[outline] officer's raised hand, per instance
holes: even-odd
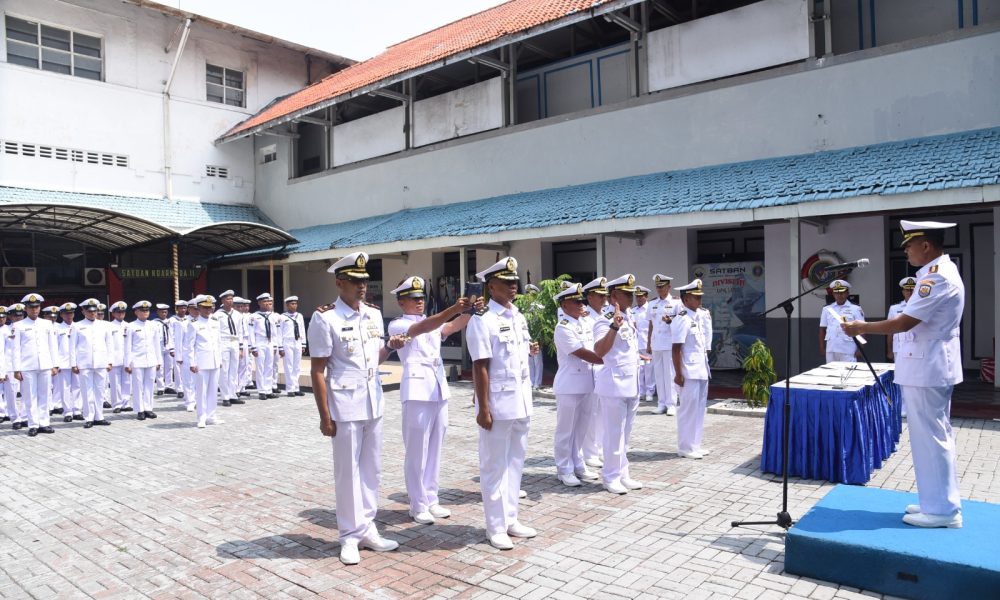
[[[612,328],[617,331],[622,325],[624,321],[624,314],[620,310],[618,303],[614,301],[613,305],[615,310],[612,319]]]

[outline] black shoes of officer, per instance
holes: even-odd
[[[268,395],[268,398],[277,398],[281,395],[275,392]]]
[[[222,402],[222,406],[227,407],[231,406],[231,401],[227,399],[224,399]]]
[[[257,395],[260,400],[264,400],[268,398],[269,396],[268,394],[264,394],[262,393]]]
[[[18,430],[22,428],[23,427],[22,422],[17,421],[13,421],[12,426],[13,430]]]
[[[155,396],[158,397],[163,396],[164,392],[161,390],[155,392]]]
[[[99,426],[110,426],[111,422],[107,420],[103,419],[99,420],[95,420],[92,424]]]
[[[142,411],[138,411],[140,412],[137,412],[137,420],[141,421],[146,419],[146,412]]]
[[[121,408],[122,413],[123,412],[132,412],[133,410],[134,409],[130,406],[125,406]]]
[[[58,415],[62,415],[63,414],[63,410],[60,406],[59,408],[55,408],[50,410],[50,416],[58,414]]]
[[[230,400],[231,405],[232,404],[236,404],[240,405],[245,404],[245,401],[237,397]]]
[[[4,417],[0,417],[0,424],[4,423],[5,422],[10,421],[10,418],[7,416],[2,416]]]
[[[63,420],[65,423],[69,423],[73,421],[74,419],[72,415],[68,415],[64,417]]]
[[[110,402],[106,401],[103,402],[103,407],[104,409],[108,409],[112,408],[112,406]]]
[[[38,432],[38,428],[29,428],[27,433],[29,437],[33,437],[37,436]]]
[[[145,414],[147,418],[152,419],[156,419],[157,417],[156,413],[155,413],[151,411],[146,411]]]
[[[84,428],[87,429],[92,428],[94,424],[92,421],[86,421],[84,424]]]
[[[175,394],[176,392],[177,391],[172,388],[167,387],[164,391],[167,394]]]
[[[184,399],[185,395],[183,392],[179,392],[177,395],[177,398],[180,399]]]
[[[47,434],[51,434],[55,433],[55,429],[50,426],[44,426],[39,428],[38,427],[38,432],[41,433]]]
[[[122,410],[119,406],[118,408],[114,408],[112,412],[115,414],[119,414]]]
[[[82,415],[78,414],[77,414],[72,417],[72,419],[75,421],[83,421],[84,419]]]

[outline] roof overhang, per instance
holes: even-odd
[[[184,231],[181,235],[181,240],[188,244],[194,245],[209,254],[216,255],[264,248],[295,243],[296,239],[280,229],[264,224],[244,222],[220,222]]]

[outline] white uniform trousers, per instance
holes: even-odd
[[[170,388],[175,389],[175,384],[174,369],[176,365],[175,358],[170,355],[171,350],[165,349],[162,352],[163,364],[162,368],[157,372],[155,378],[157,391],[162,391],[166,388]]]
[[[671,350],[657,351],[654,350],[652,363],[653,367],[657,397],[657,405],[664,408],[676,406],[676,397],[680,394],[674,383],[674,373]]]
[[[402,406],[402,434],[404,446],[404,477],[411,510],[414,514],[427,511],[429,507],[438,503],[440,461],[444,440],[449,423],[448,402],[440,399],[440,389],[436,401],[403,401]]]
[[[21,385],[22,400],[26,405],[28,416],[29,428],[45,427],[50,425],[49,407],[52,384],[52,372],[48,369],[41,370],[23,371]]]
[[[706,411],[708,387],[709,381],[705,380],[685,379],[684,385],[681,389],[681,401],[676,413],[677,423],[678,447],[679,452],[693,452],[701,449],[704,419]]]
[[[301,345],[296,344],[290,347],[284,347],[284,352],[283,363],[285,382],[285,392],[299,392],[299,377],[301,369],[302,349]]]
[[[8,379],[3,385],[4,398],[8,417],[14,422],[20,422],[27,421],[29,417],[27,403],[23,397],[18,403],[17,395],[20,391],[21,387],[21,383],[15,379],[12,372],[7,374]]]
[[[603,419],[600,403],[600,397],[596,394],[591,394],[589,412],[584,431],[583,442],[583,450],[585,459],[599,458],[603,457],[603,440],[604,436]]]
[[[489,431],[479,427],[479,452],[480,484],[488,536],[503,533],[518,519],[518,499],[527,447],[530,417],[520,419],[504,420],[494,420]]]
[[[609,483],[629,477],[629,464],[627,453],[635,415],[639,404],[638,397],[626,397],[600,396],[604,425],[604,464],[602,470],[602,478],[605,483]]]
[[[951,515],[961,510],[956,463],[956,447],[955,438],[950,422],[951,397],[953,386],[933,387],[920,387],[899,385],[908,410],[907,422],[921,513],[935,515]]]
[[[126,372],[125,374],[124,366],[113,366],[109,376],[109,383],[111,394],[111,403],[113,408],[123,408],[129,403],[130,377]]]
[[[72,373],[71,368],[62,368],[52,379],[53,392],[49,401],[49,411],[58,406],[62,408],[64,416],[83,415],[83,403],[78,376]]]
[[[854,353],[842,353],[832,352],[826,351],[826,363],[835,362],[847,362],[852,363],[857,362],[856,357]]]
[[[273,350],[271,377],[271,393],[278,393],[279,367],[281,359],[277,348]]]
[[[258,350],[258,355],[255,359],[257,392],[260,394],[272,394],[275,350],[269,346],[264,346]]]
[[[83,405],[83,416],[85,421],[90,422],[104,419],[103,412],[104,391],[108,384],[108,372],[106,368],[95,368],[93,369],[81,369],[78,375]]]
[[[222,399],[227,400],[232,400],[237,398],[237,394],[239,390],[239,354],[240,352],[238,342],[222,342],[222,357],[221,368],[218,377],[218,385]]]
[[[377,511],[381,473],[382,433],[383,419],[379,418],[367,420],[336,422],[336,434],[332,441],[334,465],[334,478],[336,505],[336,516],[340,543],[358,543],[364,538],[377,533],[374,521]]]
[[[153,410],[153,398],[154,382],[157,370],[156,367],[133,367],[131,377],[132,406],[136,412],[147,412]]]
[[[638,372],[639,380],[639,393],[640,397],[652,397],[656,391],[656,383],[654,367],[652,360],[648,361],[644,361],[640,364]]]
[[[591,419],[592,403],[593,394],[557,394],[556,399],[556,423],[554,437],[554,458],[558,475],[565,475],[583,471],[587,468],[584,462],[583,443],[587,427]]]
[[[252,380],[252,375],[253,371],[252,366],[252,354],[247,350],[245,350],[243,356],[239,361],[238,368],[238,391],[243,392]]]
[[[544,362],[542,353],[541,351],[533,355],[529,356],[529,377],[532,388],[537,388],[541,386],[543,382],[544,366]]]
[[[220,369],[199,369],[197,373],[193,373],[197,391],[195,395],[197,404],[197,417],[199,421],[206,420],[214,420],[216,416],[216,412],[218,401],[218,395],[217,390],[219,385]]]
[[[182,365],[178,364],[178,387],[183,389],[184,394],[185,408],[193,408],[197,406],[197,402],[198,392],[195,374],[191,372],[189,365],[186,363]]]

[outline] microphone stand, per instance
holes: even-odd
[[[783,406],[782,439],[782,505],[774,520],[764,521],[747,521],[737,520],[731,522],[731,527],[737,527],[755,525],[776,525],[787,530],[795,523],[788,511],[788,465],[789,443],[790,397],[792,327],[791,316],[794,310],[793,302],[818,289],[825,286],[836,277],[824,277],[823,281],[814,287],[793,297],[787,299],[758,315],[763,316],[782,308],[786,316],[786,335],[785,394]],[[833,272],[838,275],[853,270],[854,266]],[[868,365],[874,374],[874,369],[869,361]],[[855,342],[860,349],[860,343],[855,338]],[[826,272],[824,276],[829,276],[833,273]]]

